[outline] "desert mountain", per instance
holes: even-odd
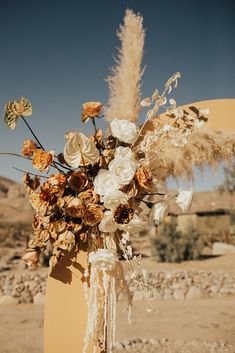
[[[28,195],[25,193],[23,185],[4,177],[0,177],[0,223],[31,223],[32,217],[32,208],[30,204],[28,199]]]

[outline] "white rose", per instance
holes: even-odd
[[[96,147],[95,143],[92,140],[81,133],[76,131],[68,141],[65,146],[64,151],[64,157],[66,161],[70,166],[74,168],[78,168],[81,164],[82,166],[84,161],[85,164],[94,164],[98,161],[100,154],[99,156],[99,151]]]
[[[120,141],[131,144],[131,143],[135,142],[135,141],[137,137],[138,129],[136,125],[132,122],[130,122],[126,120],[118,119],[114,119],[110,124],[112,135],[120,140]]]
[[[111,190],[101,198],[101,202],[103,202],[104,206],[108,209],[114,210],[115,209],[121,204],[126,204],[128,201],[128,196],[124,193],[121,191],[117,189],[118,190],[113,189],[115,190]]]
[[[188,190],[179,189],[179,192],[177,197],[176,198],[176,202],[182,210],[183,212],[187,212],[189,209],[191,205],[193,197],[193,191],[192,189]]]
[[[105,194],[110,192],[110,190],[117,189],[119,188],[119,184],[117,182],[111,175],[109,171],[104,169],[100,169],[97,175],[94,180],[94,191],[99,195],[105,195]]]
[[[119,225],[119,229],[126,231],[130,233],[133,233],[141,231],[147,228],[148,226],[147,222],[141,220],[137,214],[134,214],[133,218],[132,219],[128,224],[124,224],[120,226]]]
[[[164,214],[167,208],[167,205],[162,203],[158,203],[154,204],[150,214],[150,219],[157,225],[163,220]]]
[[[127,158],[117,157],[111,161],[109,165],[109,169],[111,176],[118,184],[123,185],[129,184],[130,182],[134,177],[136,170],[136,163],[132,161]]]
[[[99,249],[95,252],[91,252],[89,255],[89,263],[96,268],[100,270],[107,271],[112,271],[115,267],[117,260],[117,259],[113,253],[107,249]]]
[[[99,230],[102,232],[108,233],[112,233],[116,231],[117,227],[117,223],[114,221],[112,212],[110,211],[105,211],[104,214],[103,218],[100,224],[99,225]]]

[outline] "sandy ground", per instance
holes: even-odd
[[[117,340],[123,340],[135,338],[147,338],[168,339],[173,341],[179,339],[183,339],[188,342],[196,339],[204,341],[220,341],[225,342],[229,341],[235,345],[235,297],[225,297],[227,298],[197,300],[193,301],[153,301],[154,310],[151,314],[146,311],[146,304],[141,301],[135,302],[132,317],[132,324],[128,325],[124,302],[118,303]],[[0,309],[0,317],[1,327],[0,331],[1,353],[43,353],[43,305],[24,304],[16,305],[2,306]]]
[[[181,339],[190,342],[194,340],[214,342],[216,341],[227,342],[231,342],[234,346],[232,353],[235,353],[235,295],[231,297],[223,297],[211,299],[205,299],[189,301],[161,301],[153,300],[152,303],[154,310],[150,313],[146,311],[147,306],[144,301],[135,301],[132,316],[132,324],[128,326],[126,307],[126,302],[122,301],[118,302],[117,336],[117,340],[121,341],[137,338],[146,338],[165,339],[172,341],[172,349],[169,353],[183,353],[187,351],[173,349],[175,340]],[[21,304],[19,305],[10,305],[0,306],[0,353],[43,353],[43,314],[44,306],[33,304]],[[228,272],[235,272],[235,254],[229,255],[203,261],[197,261],[178,264],[159,264],[153,261],[144,259],[141,266],[151,271],[169,269],[193,269],[222,270]],[[203,350],[203,353],[211,353],[211,350]],[[220,353],[225,352],[224,350],[216,350]],[[39,271],[46,271],[45,268]],[[162,350],[161,353],[166,352]]]

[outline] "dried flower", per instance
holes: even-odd
[[[74,248],[75,244],[75,238],[74,234],[70,231],[66,231],[60,234],[59,233],[58,239],[55,241],[54,246],[60,248],[60,249],[69,251],[69,252]]]
[[[46,246],[46,242],[49,240],[50,236],[50,234],[48,230],[42,229],[39,230],[34,232],[34,239],[31,241],[30,246],[34,247],[33,248],[37,247],[42,248]]]
[[[16,128],[16,124],[19,117],[22,116],[28,117],[28,116],[32,115],[32,106],[30,102],[25,98],[21,97],[19,101],[12,101],[6,104],[5,107],[4,116],[4,120],[7,125],[10,129],[14,129]]]
[[[104,157],[107,164],[114,158],[115,150],[113,149],[105,149],[103,152],[103,157]]]
[[[149,169],[150,168],[144,167],[146,166],[141,166],[137,171],[135,175],[136,180],[141,187],[148,190],[151,188],[152,184],[152,182],[153,178],[151,173]]]
[[[134,215],[134,211],[133,209],[129,207],[130,206],[125,204],[121,204],[115,209],[114,214],[113,212],[115,222],[119,224],[126,224],[130,222]]]
[[[80,218],[84,216],[85,208],[85,206],[80,199],[81,198],[75,197],[71,197],[68,202],[66,202],[65,206],[65,210],[68,215],[74,218]]]
[[[103,217],[103,207],[96,204],[88,204],[84,215],[84,224],[88,225],[89,226],[93,226],[101,222],[101,221]]]
[[[36,149],[33,153],[33,160],[32,162],[33,166],[41,172],[44,172],[48,170],[52,163],[53,162],[54,152],[47,152],[40,149]]]
[[[22,149],[22,155],[26,157],[30,157],[32,156],[34,151],[37,147],[37,146],[36,142],[32,140],[26,139],[23,144]]]
[[[157,203],[155,204],[154,204],[151,210],[150,216],[150,220],[154,222],[155,225],[159,225],[163,220],[165,212],[167,208],[167,205],[162,203]]]
[[[120,229],[125,231],[131,233],[139,232],[147,228],[148,227],[148,223],[141,219],[139,217],[135,212],[133,216],[133,217],[129,223],[127,224],[122,224],[120,227]]]
[[[103,135],[103,131],[100,129],[96,130],[95,133],[94,138],[97,143],[98,147],[104,148]]]
[[[116,231],[117,227],[117,223],[114,220],[113,215],[111,211],[105,211],[104,214],[103,218],[100,224],[99,225],[99,230],[102,232],[108,233],[112,233]]]
[[[193,191],[192,189],[188,190],[179,189],[179,192],[176,198],[176,202],[182,210],[183,212],[187,212],[189,209],[191,205],[193,197]]]
[[[106,148],[109,149],[114,149],[116,146],[117,139],[111,135],[107,137],[106,142]]]
[[[80,240],[84,243],[87,242],[88,236],[89,235],[85,232],[81,232],[80,234],[79,232],[79,236]]]
[[[88,182],[88,178],[86,174],[85,173],[77,172],[73,172],[70,176],[68,180],[68,184],[71,189],[76,191],[79,192],[80,192],[87,186]]]
[[[92,203],[95,204],[99,202],[99,195],[96,194],[94,190],[90,189],[89,189],[85,191],[80,193],[78,196],[83,203],[88,204]]]
[[[98,162],[99,156],[99,151],[96,147],[96,146],[93,140],[80,133],[81,132],[76,132],[68,141],[65,146],[64,151],[64,156],[65,160],[70,166],[74,168],[78,168],[79,166],[84,164],[85,165],[89,164],[93,165]]]
[[[137,189],[134,181],[131,181],[129,184],[125,185],[122,186],[119,190],[126,194],[129,197],[127,198],[132,198],[136,196],[138,192],[138,190]]]
[[[101,111],[102,107],[102,103],[98,102],[88,102],[83,104],[82,121],[84,124],[89,118],[93,118],[98,117]]]
[[[26,252],[22,258],[28,266],[33,267],[31,268],[36,268],[38,266],[39,258],[39,251],[35,250],[31,250],[31,252],[29,248],[29,251]]]
[[[57,196],[62,196],[64,193],[66,187],[67,181],[67,180],[66,176],[60,173],[55,175],[54,174],[50,175],[50,176],[47,181],[44,185],[44,189],[48,189],[51,194],[55,194]]]
[[[40,178],[37,176],[36,176],[33,178],[31,178],[29,173],[25,173],[27,174],[24,174],[23,179],[23,183],[25,187],[27,192],[35,191],[40,185]]]

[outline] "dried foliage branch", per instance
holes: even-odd
[[[193,180],[193,167],[197,166],[202,169],[208,165],[214,167],[222,160],[232,162],[235,152],[235,133],[213,131],[208,128],[203,127],[192,132],[188,138],[188,142],[184,146],[178,147],[173,145],[164,147],[161,149],[156,150],[153,145],[145,152],[147,165],[152,171],[156,178],[160,180],[172,175],[175,179],[182,178],[186,180]]]
[[[140,102],[141,79],[144,71],[141,67],[141,65],[143,54],[145,32],[143,28],[143,18],[139,15],[137,15],[128,9],[126,12],[123,25],[121,25],[117,35],[120,40],[121,44],[116,61],[116,66],[112,68],[112,74],[107,79],[110,94],[107,109],[106,107],[105,115],[106,119],[110,121],[114,119],[122,119],[134,122],[137,121],[139,113],[141,109]]]

